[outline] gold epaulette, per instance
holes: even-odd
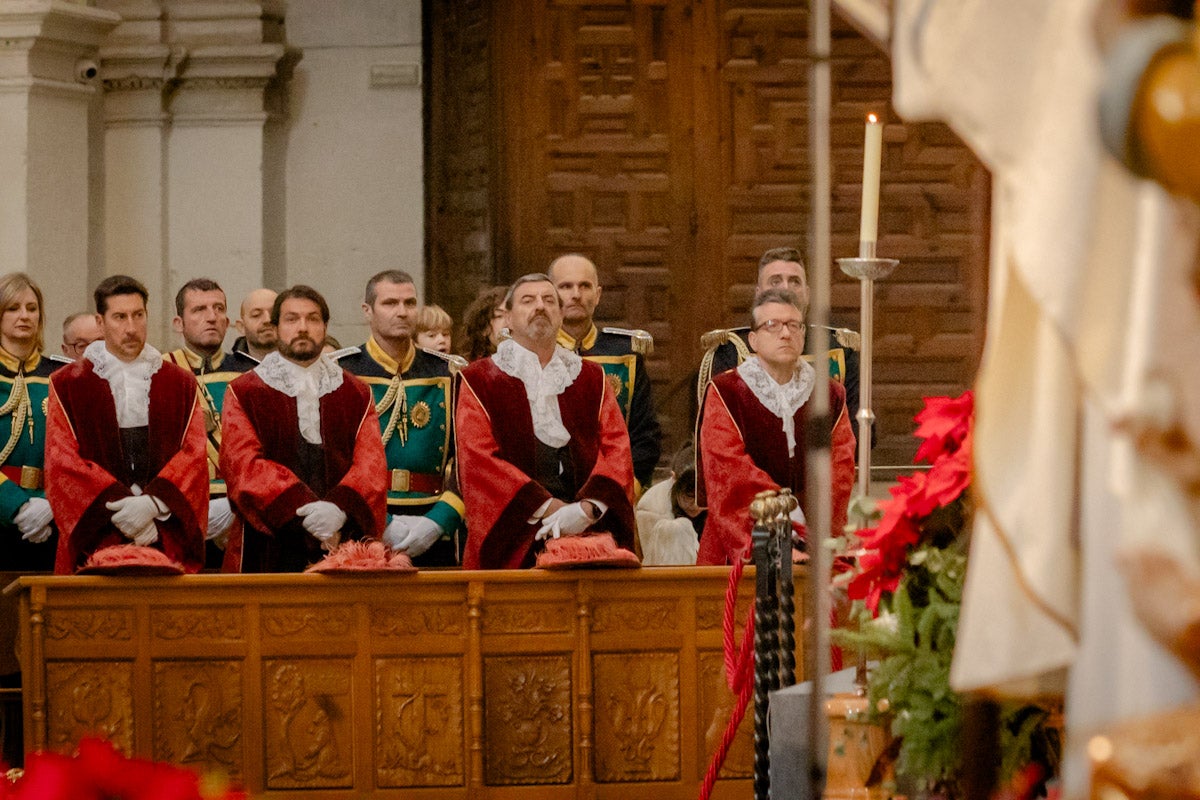
[[[633,352],[639,355],[647,356],[653,353],[654,345],[654,341],[652,335],[647,331],[640,329],[627,329],[615,327],[604,327],[601,332],[610,334],[626,336],[630,337],[631,341],[630,345]]]
[[[833,333],[834,338],[841,347],[857,351],[861,351],[861,333],[847,328],[840,328],[829,326],[821,326]],[[809,328],[815,328],[815,325],[810,325]]]
[[[451,376],[455,376],[470,363],[463,357],[459,355],[444,353],[419,346],[417,347],[423,352],[441,359],[447,363]]]
[[[705,352],[699,369],[696,392],[698,406],[702,406],[707,385],[712,376],[712,364],[717,349],[727,343],[732,343],[736,349],[739,364],[750,356],[750,349],[744,340],[732,329],[716,329],[703,334],[701,338],[701,345]]]

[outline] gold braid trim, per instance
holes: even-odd
[[[703,405],[706,388],[712,376],[712,366],[716,351],[720,346],[728,342],[733,344],[738,355],[738,363],[742,362],[751,355],[749,348],[741,338],[731,330],[719,329],[704,334],[701,339],[701,343],[705,350],[701,363],[697,383],[697,408]]]
[[[399,430],[402,445],[406,444],[407,436],[406,414],[407,410],[406,394],[402,388],[402,381],[399,375],[395,375],[392,380],[387,391],[382,399],[376,405],[376,411],[380,416],[391,407],[392,412],[387,425],[384,429],[382,435],[382,441],[385,448],[395,431]]]
[[[30,409],[30,402],[25,380],[24,370],[20,370],[14,380],[9,398],[0,408],[0,416],[13,416],[8,442],[0,453],[0,463],[4,463],[12,453],[19,439],[27,417],[29,417],[31,439],[33,433],[32,428],[33,420],[29,413]]]

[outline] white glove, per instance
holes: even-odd
[[[296,511],[297,515],[302,518],[302,524],[307,531],[322,543],[322,547],[327,550],[332,550],[340,540],[340,532],[347,519],[347,515],[336,504],[326,501],[314,501],[301,506]]]
[[[442,527],[432,520],[422,516],[395,515],[388,524],[383,534],[383,542],[393,550],[403,552],[411,556],[419,556],[428,550],[444,532]]]
[[[106,508],[114,512],[110,521],[127,537],[134,540],[136,544],[144,546],[157,540],[157,531],[153,521],[165,512],[156,498],[144,494],[127,497],[106,503]]]
[[[51,526],[53,515],[49,502],[45,499],[40,497],[33,497],[21,506],[13,520],[14,523],[22,533],[22,539],[38,544],[45,542],[53,533]]]
[[[806,516],[798,504],[789,514],[789,518],[791,522],[801,525],[806,525]]]
[[[206,536],[206,540],[215,541],[220,545],[222,537],[227,533],[235,518],[228,498],[217,498],[209,500],[209,510]]]
[[[535,536],[535,540],[539,540],[581,533],[589,527],[595,520],[583,507],[581,502],[565,505],[554,512],[542,518],[542,524]]]

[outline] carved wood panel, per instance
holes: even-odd
[[[233,661],[166,661],[153,664],[154,730],[154,758],[201,771],[224,774],[236,780],[243,775],[242,741],[241,736],[243,729],[242,711],[243,705],[241,663]]]
[[[601,782],[660,781],[677,779],[680,774],[680,700],[679,659],[677,653],[616,653],[597,655],[593,658],[595,694],[595,776]]]
[[[127,754],[133,751],[132,663],[127,661],[113,662],[86,661],[75,663],[47,663],[46,669],[47,719],[47,740],[51,749],[61,752],[72,752],[79,740],[85,736],[100,736],[110,741]]]
[[[563,784],[571,782],[573,771],[571,680],[570,658],[562,656],[499,657],[487,658],[484,662],[484,687],[485,729],[489,744],[485,765],[485,780],[488,785]]]
[[[722,652],[704,652],[699,655],[699,697],[700,721],[704,728],[703,750],[699,757],[702,764],[707,764],[719,746],[736,704],[736,699],[726,684]],[[751,707],[738,727],[738,734],[731,747],[720,773],[721,777],[748,777],[754,774],[753,721]]]
[[[457,0],[453,2],[426,1],[423,11],[432,35],[426,37],[426,70],[438,99],[426,105],[426,187],[428,200],[426,210],[426,245],[429,283],[426,289],[427,298],[448,308],[456,319],[480,287],[494,283],[496,273],[493,242],[492,187],[499,177],[493,159],[498,132],[493,111],[492,86],[491,0]]]
[[[353,741],[351,730],[352,716],[350,662],[346,660],[296,660],[265,661],[263,694],[265,723],[266,786],[270,789],[331,788],[352,787]]]
[[[462,786],[465,780],[462,660],[458,658],[412,657],[376,660],[376,730],[377,772],[379,785],[402,787],[427,786]]]

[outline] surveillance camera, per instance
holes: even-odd
[[[99,70],[98,64],[93,59],[82,58],[77,61],[75,65],[75,72],[76,80],[82,83],[87,83],[93,81],[98,76]]]

